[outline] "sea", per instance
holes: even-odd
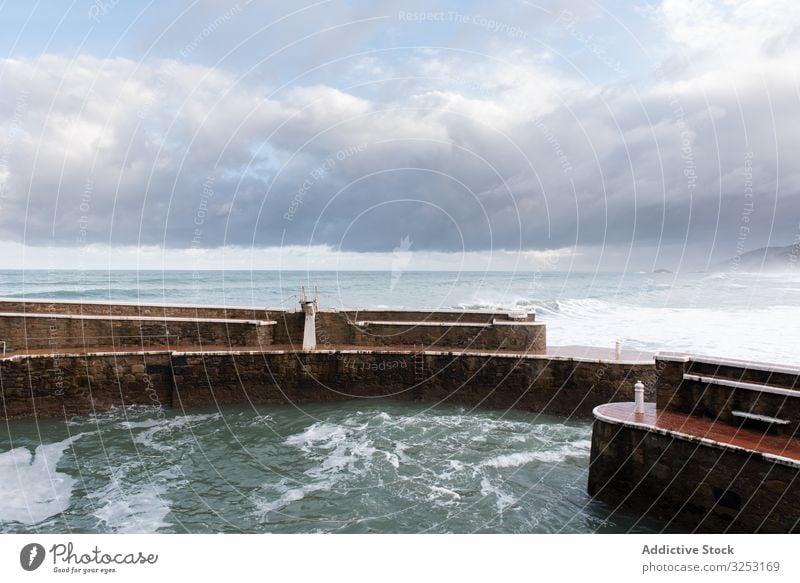
[[[67,419],[5,422],[0,433],[0,533],[564,533],[669,531],[671,525],[630,516],[624,509],[593,501],[586,493],[591,423],[511,410],[494,410],[392,401],[356,400],[336,404],[229,407],[181,411],[134,407]],[[548,344],[611,347],[619,340],[626,349],[648,352],[673,351],[800,365],[800,274],[739,273],[411,272],[398,269],[384,272],[202,271],[0,271],[0,298],[15,298],[296,308],[301,289],[318,294],[321,308],[383,307],[529,310],[548,325]]]

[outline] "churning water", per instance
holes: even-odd
[[[373,400],[309,406],[229,407],[220,410],[162,411],[142,406],[64,421],[16,422],[9,424],[0,455],[0,528],[5,532],[479,532],[605,532],[650,531],[658,527],[633,521],[623,513],[591,501],[585,491],[591,432],[590,424],[517,412],[498,412]]]

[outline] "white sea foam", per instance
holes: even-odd
[[[348,429],[340,425],[331,424],[323,422],[319,422],[312,425],[302,432],[297,434],[292,435],[286,438],[285,443],[289,445],[300,447],[306,447],[310,445],[321,445],[327,442],[335,442],[340,441],[346,438],[348,434]]]
[[[394,444],[394,452],[400,462],[406,463],[410,461],[409,457],[406,453],[409,447],[406,443],[397,440]]]
[[[544,451],[540,452],[528,452],[503,455],[493,458],[481,464],[486,467],[503,468],[519,467],[535,461],[554,462],[562,461],[566,458],[561,454],[556,454],[556,452]]]
[[[0,522],[17,522],[28,525],[34,525],[62,512],[69,507],[73,488],[76,481],[71,475],[55,470],[67,449],[84,434],[79,434],[58,443],[39,445],[33,453],[23,446],[0,454]]]
[[[149,428],[158,426],[161,422],[158,418],[141,421],[124,421],[120,423],[120,426],[124,428],[130,429]]]
[[[586,440],[579,440],[572,443],[572,446],[578,449],[586,450],[590,450],[591,448],[592,441],[589,439]]]
[[[522,466],[532,462],[559,463],[566,461],[569,457],[584,457],[588,455],[588,450],[591,446],[591,442],[587,440],[580,440],[567,445],[562,446],[556,449],[525,452],[520,452],[498,456],[486,461],[481,465],[485,467],[504,468],[509,468]]]
[[[481,481],[481,487],[480,492],[483,497],[495,496],[495,506],[500,513],[515,502],[514,498],[500,488],[494,485],[487,477],[483,477]]]
[[[292,503],[303,499],[308,491],[312,491],[305,487],[299,488],[292,488],[285,491],[281,496],[274,500],[265,500],[260,498],[255,501],[257,513],[267,518],[269,513],[280,510]]]
[[[607,274],[559,274],[551,282],[525,290],[520,286],[488,285],[457,307],[476,309],[526,309],[535,311],[539,319],[548,324],[548,343],[552,345],[584,345],[613,347],[615,340],[622,339],[628,348],[650,352],[669,350],[799,364],[800,354],[795,348],[800,342],[800,310],[796,309],[800,296],[800,278],[795,274],[774,274],[717,273],[704,275],[690,274],[666,277],[650,274],[645,277]]]
[[[390,452],[383,452],[387,460],[395,469],[399,468],[400,463],[398,455]]]
[[[612,346],[614,340],[622,338],[626,347],[648,351],[667,350],[788,363],[800,363],[800,355],[795,348],[800,342],[800,310],[789,305],[734,307],[678,307],[674,308],[630,305],[599,300],[563,300],[559,314],[544,315],[542,319],[548,324],[548,343],[554,345],[579,345]]]
[[[193,425],[220,419],[221,413],[209,414],[185,415],[159,419],[153,424],[144,421],[139,427],[148,429],[137,434],[134,438],[134,442],[162,452],[173,451],[180,445],[189,441],[193,438],[190,430]],[[180,442],[170,439],[166,444],[160,437],[164,434],[172,433],[179,432],[181,436]]]
[[[366,471],[365,465],[358,463],[370,459],[377,452],[376,448],[372,447],[369,442],[346,442],[336,446],[322,461],[320,465],[307,471],[306,474],[313,477],[318,476],[325,473],[346,471],[353,475],[363,475]]]
[[[334,485],[336,479],[325,479],[307,483],[299,486],[295,483],[290,486],[285,479],[269,488],[278,490],[279,494],[277,498],[258,496],[253,499],[256,510],[256,515],[263,520],[269,520],[269,513],[278,512],[293,503],[303,500],[308,494],[319,491],[329,491]]]
[[[430,485],[430,493],[427,500],[441,504],[451,505],[460,500],[461,500],[461,495],[450,489],[442,486]]]
[[[94,516],[108,528],[117,533],[150,533],[171,525],[164,520],[171,510],[164,498],[165,488],[158,484],[147,484],[139,486],[123,485],[116,481],[112,481],[106,488],[90,496],[107,502],[95,511]]]

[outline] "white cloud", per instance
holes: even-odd
[[[791,60],[797,57],[800,46],[796,41],[800,25],[800,4],[792,0],[664,0],[655,13],[674,49],[684,53],[687,58],[700,60],[702,67],[718,70],[740,71],[754,67],[774,66],[776,61],[788,66]]]

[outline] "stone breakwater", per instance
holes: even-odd
[[[358,398],[388,397],[405,400],[517,409],[574,417],[588,417],[598,404],[630,399],[630,386],[638,378],[653,386],[656,375],[652,361],[548,355],[544,325],[535,321],[534,314],[493,311],[320,310],[315,316],[316,348],[302,351],[305,316],[302,311],[226,307],[0,301],[0,339],[6,343],[6,352],[0,363],[3,418],[69,417],[129,405],[154,405],[185,408],[243,403],[264,404],[327,402]]]

